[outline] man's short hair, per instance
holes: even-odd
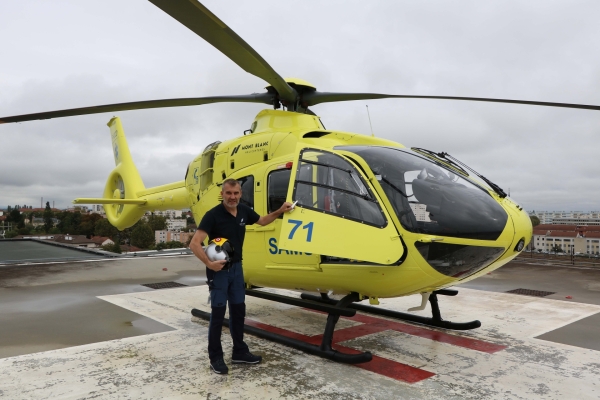
[[[226,185],[232,186],[234,187],[239,185],[241,189],[241,185],[236,179],[230,178],[223,181],[222,187],[224,187]]]

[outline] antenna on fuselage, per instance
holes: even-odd
[[[367,112],[370,126],[372,137],[374,137],[370,115],[368,107],[368,105],[366,105]]]

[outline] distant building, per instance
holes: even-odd
[[[91,213],[95,213],[103,215],[105,215],[105,213],[103,205],[99,204],[92,204],[94,205],[90,205],[90,211]]]
[[[418,204],[410,203],[410,206],[414,214],[417,221],[430,222],[431,222],[429,215],[430,214],[426,209],[427,206],[423,204]]]
[[[167,230],[170,231],[180,231],[185,228],[187,227],[187,220],[185,219],[167,219],[166,223],[167,225]]]
[[[67,208],[66,211],[73,212],[88,213],[88,206],[80,205],[74,205],[74,206]]]
[[[152,213],[157,216],[162,216],[166,218],[170,218],[172,219],[177,218],[181,218],[182,214],[182,210],[164,210],[166,211],[161,211],[147,212],[144,214],[148,216],[152,214]]]
[[[85,235],[54,234],[42,234],[40,235],[19,235],[15,238],[22,239],[33,239],[53,241],[53,242],[79,247],[84,247],[93,248],[98,247],[92,239],[88,239]]]
[[[114,245],[114,241],[108,237],[94,236],[90,239],[96,244],[96,247],[100,247],[108,245]]]
[[[120,245],[120,246],[122,253],[137,252],[144,250],[140,248],[135,246],[129,245]]]
[[[25,212],[29,214],[30,213],[35,213],[33,212],[42,213],[47,210],[44,208],[32,208],[24,209],[23,208],[19,209],[19,210],[22,215]],[[55,208],[51,208],[51,211],[55,213],[59,212],[63,211],[62,210]]]
[[[531,244],[534,250],[545,252],[549,252],[556,248],[560,248],[563,252],[596,255],[600,254],[600,226],[566,225],[546,224],[542,224],[534,227],[533,236]]]
[[[45,224],[44,218],[39,218],[36,217],[32,218],[31,224],[35,227],[40,226]],[[53,226],[57,226],[60,222],[61,221],[55,218],[52,218],[52,220]]]
[[[165,230],[156,230],[155,233],[155,241],[158,245],[158,243],[164,243],[172,241],[178,241],[184,244],[186,244],[189,239],[193,236],[195,232],[177,232]]]
[[[571,211],[567,212],[563,211],[531,211],[528,215],[538,217],[541,224],[549,224],[572,225],[574,224],[579,225],[600,225],[600,211],[583,212],[579,211]]]

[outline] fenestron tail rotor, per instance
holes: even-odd
[[[117,181],[119,194],[119,198],[121,199],[125,199],[125,189],[123,180],[121,176],[119,174]],[[118,217],[122,212],[124,207],[124,204],[119,204],[116,213]]]

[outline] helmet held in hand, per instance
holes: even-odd
[[[226,261],[223,267],[223,270],[228,270],[231,266],[231,260],[233,256],[234,249],[230,242],[225,238],[215,238],[209,242],[208,246],[205,247],[205,252],[210,261]]]

